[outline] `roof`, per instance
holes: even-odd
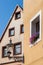
[[[20,9],[23,10],[23,8],[19,5],[17,5],[9,21],[2,35],[0,39],[0,43],[1,42],[9,26],[14,15],[18,7],[22,8]]]

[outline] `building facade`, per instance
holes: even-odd
[[[6,27],[4,32],[3,33],[2,37],[0,39],[0,65],[43,65],[43,0],[24,0],[23,4],[24,6],[23,10],[20,6],[17,5],[11,17],[7,26]]]
[[[4,32],[3,33],[2,37],[0,39],[0,65],[22,65],[24,61],[24,55],[23,48],[24,34],[24,29],[23,16],[23,9],[18,5],[17,5],[11,17],[7,26],[6,27]]]
[[[24,0],[24,33],[25,31],[24,36],[24,53],[25,61],[25,65],[43,65],[43,0]]]

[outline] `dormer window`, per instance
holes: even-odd
[[[16,12],[15,15],[15,19],[17,19],[21,18],[21,12]]]
[[[30,43],[33,44],[38,42],[39,40],[40,42],[41,36],[41,12],[39,12],[30,22]]]
[[[12,36],[14,36],[15,32],[14,28],[10,28],[12,29],[9,29],[9,37]]]

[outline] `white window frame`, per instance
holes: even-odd
[[[39,38],[36,42],[32,44],[30,42],[30,47],[31,47],[36,44],[41,40],[41,9],[30,21],[30,38],[31,36],[31,27],[32,21],[38,17],[40,14],[40,34]]]

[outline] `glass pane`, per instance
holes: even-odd
[[[22,15],[18,14],[17,17],[18,18]]]
[[[21,49],[21,45],[16,45],[15,48],[15,52],[16,54],[20,53]]]
[[[37,22],[36,25],[36,32],[39,32],[39,26],[40,28],[39,23],[40,22]]]
[[[14,30],[11,30],[11,35],[14,35]]]
[[[7,56],[7,49],[4,49],[4,56]]]
[[[24,32],[24,26],[22,26],[22,32]]]
[[[20,48],[20,45],[16,45],[16,48]]]
[[[16,48],[16,54],[19,53],[20,53],[20,48]]]

